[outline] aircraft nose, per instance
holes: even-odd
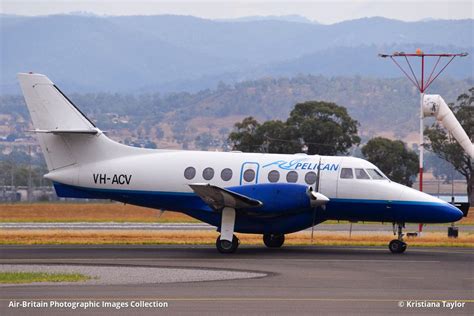
[[[410,213],[410,218],[413,222],[434,223],[446,223],[455,222],[459,220],[463,217],[463,213],[456,207],[437,198],[422,192],[406,187],[402,190],[401,199],[406,201],[414,211]],[[410,203],[414,203],[411,206]]]
[[[446,204],[442,207],[441,211],[443,214],[444,219],[445,217],[446,222],[455,222],[459,220],[464,216],[463,212],[456,207],[450,204]]]

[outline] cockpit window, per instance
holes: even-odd
[[[384,180],[386,179],[384,175],[379,171],[376,169],[366,169],[367,173],[371,176],[372,179],[377,180]]]
[[[340,178],[343,179],[353,179],[353,170],[350,168],[343,168],[341,169]]]
[[[364,169],[360,168],[355,168],[355,174],[357,179],[370,179],[369,175],[367,173]]]

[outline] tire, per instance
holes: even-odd
[[[264,234],[263,237],[263,241],[266,247],[267,246],[269,248],[280,248],[284,243],[285,239],[285,235],[283,234]]]
[[[217,250],[221,253],[234,253],[237,249],[240,243],[240,241],[234,234],[232,242],[225,240],[221,240],[219,235],[216,241],[216,246]]]
[[[406,250],[407,246],[408,245],[404,242],[399,240],[392,240],[389,244],[389,250],[393,253],[402,253]]]

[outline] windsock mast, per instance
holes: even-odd
[[[419,162],[419,190],[423,192],[423,165],[424,143],[424,126],[423,122],[424,114],[423,110],[424,104],[424,96],[425,92],[438,77],[456,57],[465,57],[469,54],[465,52],[461,53],[426,53],[418,48],[415,53],[395,52],[391,54],[379,54],[379,57],[386,58],[390,58],[395,64],[420,92],[420,119]],[[425,77],[425,58],[435,58],[436,60],[432,69],[428,77]],[[414,58],[421,58],[421,71],[418,79],[410,61]],[[406,69],[396,60],[401,58],[405,60],[408,69]]]
[[[420,91],[420,113],[419,118],[420,124],[419,153],[419,190],[423,192],[423,167],[424,145],[424,126],[423,122],[424,114],[423,110],[424,104],[424,96],[425,92],[438,77],[456,57],[466,57],[469,53],[425,53],[419,47],[415,53],[395,52],[391,54],[379,54],[379,57],[386,58],[390,58],[395,64],[414,85]],[[410,61],[410,60],[421,58],[421,66],[419,78],[417,77]],[[435,59],[434,65],[427,79],[425,76],[425,59],[431,59],[429,58]],[[397,59],[404,59],[407,65],[408,70],[401,66]],[[419,231],[421,234],[422,224],[420,224]]]

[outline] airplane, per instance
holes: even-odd
[[[149,149],[126,146],[110,139],[50,80],[45,75],[34,73],[19,73],[18,78],[48,170],[45,178],[51,180],[58,196],[68,198],[107,199],[140,206],[183,213],[216,227],[220,235],[216,241],[216,248],[221,253],[234,253],[241,243],[234,233],[263,234],[263,243],[270,248],[278,248],[284,244],[286,234],[308,229],[328,220],[339,220],[393,223],[394,234],[398,236],[387,245],[392,253],[402,253],[408,248],[403,238],[404,223],[449,223],[457,221],[463,217],[463,213],[452,205],[435,197],[391,181],[373,164],[360,158],[341,156],[270,154],[263,153],[219,152]]]

